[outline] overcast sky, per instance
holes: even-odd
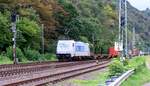
[[[132,6],[133,6],[140,10],[145,10],[146,8],[150,8],[150,0],[128,0]]]

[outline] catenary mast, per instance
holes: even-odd
[[[127,38],[128,34],[127,31],[128,33],[127,28],[127,0],[119,0],[119,43],[123,45],[123,50],[121,52],[121,59],[123,59],[123,57],[128,57],[128,36]]]

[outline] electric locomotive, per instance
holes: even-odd
[[[57,44],[56,55],[59,61],[65,61],[80,60],[93,59],[90,54],[90,50],[89,45],[88,43],[80,42],[81,41],[67,40],[59,40]]]

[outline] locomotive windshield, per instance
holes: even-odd
[[[59,48],[63,50],[66,49],[70,48],[70,45],[65,43],[60,43],[59,46]]]

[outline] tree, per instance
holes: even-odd
[[[11,44],[12,38],[11,40],[12,36],[10,26],[10,21],[8,20],[9,16],[7,16],[7,15],[11,13],[7,12],[3,14],[0,12],[0,31],[1,29],[0,34],[0,50],[5,50],[6,48],[7,47],[11,45]],[[6,15],[4,14],[8,14]]]
[[[78,20],[78,15],[79,15],[77,11],[73,5],[69,3],[68,3],[64,0],[58,0],[58,1],[63,7],[66,13],[66,15],[63,14],[65,13],[60,12],[56,13],[55,17],[58,22],[59,20],[59,25],[61,25],[57,27],[59,28],[58,31],[59,33],[65,35],[66,35],[73,39],[78,39],[79,37],[79,28],[81,27],[81,23],[79,19]]]
[[[18,38],[17,42],[19,47],[22,49],[25,48],[29,47],[35,49],[39,50],[40,48],[40,31],[41,33],[40,27],[36,22],[26,18],[22,18],[21,20],[17,22],[17,26],[18,34],[19,34],[17,38]]]

